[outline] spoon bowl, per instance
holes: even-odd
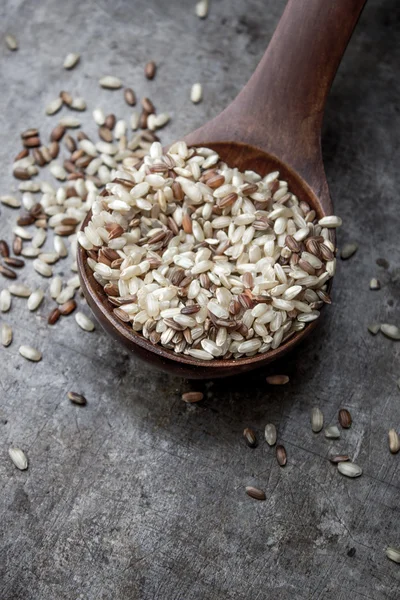
[[[246,357],[234,360],[222,360],[202,361],[183,354],[177,354],[159,345],[154,345],[140,334],[134,331],[129,323],[123,323],[113,313],[113,307],[102,287],[94,278],[93,272],[87,263],[86,251],[79,245],[77,258],[82,290],[89,305],[97,319],[108,333],[140,358],[160,369],[187,378],[196,379],[225,377],[251,370],[267,364],[290,351],[314,329],[319,320],[307,324],[303,330],[295,334],[276,349],[251,357]],[[247,144],[234,142],[211,142],[204,144],[218,153],[223,161],[241,171],[252,169],[263,176],[272,171],[279,171],[283,179],[288,181],[290,189],[299,199],[307,202],[320,219],[326,214],[317,197],[305,181],[292,169],[270,154]],[[89,223],[91,216],[90,212],[82,224],[82,230]]]
[[[215,150],[229,167],[236,167],[241,171],[252,170],[263,176],[272,171],[280,171],[280,178],[288,182],[289,188],[300,200],[307,202],[316,213],[318,219],[332,214],[333,210],[322,160],[321,143],[321,128],[326,99],[341,59],[366,0],[336,0],[332,2],[317,0],[289,0],[266,52],[248,83],[230,105],[215,118],[184,138],[188,146],[204,146]],[[113,308],[101,286],[97,283],[87,262],[86,251],[79,246],[77,258],[82,290],[92,310],[104,329],[136,355],[157,368],[180,376],[194,379],[224,377],[255,369],[283,356],[306,337],[317,326],[318,320],[308,323],[303,330],[294,334],[277,348],[255,356],[236,359],[203,361],[184,354],[177,354],[159,345],[154,345],[113,314]],[[91,216],[90,212],[83,223],[83,228],[87,225]],[[334,244],[335,236],[331,229],[330,238]]]

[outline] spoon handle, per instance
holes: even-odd
[[[331,205],[322,159],[321,146],[321,127],[326,100],[342,56],[365,4],[367,0],[289,0],[268,47],[252,77],[233,102],[217,117],[200,130],[204,140],[214,141],[222,139],[247,142],[275,155],[293,168],[307,181],[327,210]]]
[[[321,162],[320,136],[324,109],[329,91],[343,54],[366,1],[362,0],[289,0],[285,10],[266,52],[252,77],[237,99],[237,109],[243,101],[251,114],[255,136],[264,150],[268,149],[293,166],[310,184],[309,169],[317,153]],[[267,133],[268,141],[264,140]]]

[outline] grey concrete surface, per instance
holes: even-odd
[[[400,566],[387,560],[384,550],[388,544],[400,546],[400,455],[390,455],[387,445],[387,429],[400,426],[399,343],[367,333],[367,325],[374,321],[400,324],[399,173],[400,26],[398,0],[370,0],[342,63],[328,103],[323,136],[325,163],[335,208],[344,221],[338,245],[355,240],[360,248],[351,260],[339,263],[332,304],[317,332],[286,359],[267,370],[237,379],[193,383],[169,377],[135,361],[97,327],[93,335],[79,331],[73,318],[63,320],[50,330],[46,322],[49,300],[34,314],[28,314],[24,300],[14,299],[12,312],[0,317],[13,325],[16,339],[8,349],[0,348],[0,599],[5,600],[289,600],[398,600],[400,596]],[[98,89],[97,80],[103,73],[119,75],[141,95],[150,95],[159,109],[172,111],[173,121],[161,139],[167,142],[199,125],[222,109],[244,84],[264,51],[285,4],[280,0],[221,0],[212,2],[209,18],[203,22],[194,17],[194,2],[173,0],[55,1],[3,0],[0,6],[0,34],[11,31],[19,38],[20,48],[15,54],[0,46],[0,134],[1,194],[15,188],[9,161],[19,148],[18,131],[38,124],[45,139],[58,117],[44,117],[44,105],[63,88],[85,96],[91,109],[98,105],[126,117],[129,113],[120,93]],[[245,447],[240,434],[246,425],[256,429],[262,441],[262,430],[269,420],[275,423],[289,456],[286,469],[277,467],[273,451],[261,443],[255,451]],[[317,404],[324,412],[326,423],[335,423],[339,406],[348,407],[355,424],[335,443],[310,432],[310,409]],[[346,451],[363,467],[364,475],[356,480],[344,479],[326,459],[330,451]],[[29,470],[19,473],[7,457],[10,444],[22,447],[29,457]],[[17,354],[20,343],[31,343],[44,351],[42,363],[30,364]],[[179,394],[192,388],[205,391],[205,401],[193,406],[183,405]],[[289,373],[292,382],[283,388],[267,388],[266,373]],[[0,207],[0,237],[8,237],[16,212]],[[204,85],[204,102],[196,107],[187,100],[191,84],[199,79]],[[81,65],[70,73],[61,68],[65,53],[76,50],[82,53]],[[246,496],[243,489],[250,483],[266,490],[267,501],[259,504]],[[89,400],[85,409],[71,405],[65,394],[71,389],[84,393]],[[143,79],[143,64],[151,57],[160,65],[154,82]],[[380,278],[383,289],[372,293],[368,287],[371,276]],[[30,265],[19,279],[38,282]],[[90,113],[84,114],[85,130],[94,133]],[[69,276],[65,261],[56,270]]]

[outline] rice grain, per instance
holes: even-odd
[[[11,34],[7,34],[5,37],[5,42],[7,46],[8,49],[12,51],[16,51],[18,48],[18,42],[15,36]]]
[[[19,448],[17,447],[11,447],[8,451],[10,457],[13,463],[18,469],[22,471],[27,469],[28,467],[28,460],[25,453]]]
[[[33,362],[37,362],[41,360],[42,356],[41,352],[34,348],[30,346],[26,345],[23,345],[19,347],[19,352],[22,356],[28,360]]]
[[[317,433],[321,431],[323,427],[324,420],[322,411],[317,407],[314,407],[311,412],[311,422],[312,432]]]
[[[265,430],[265,438],[269,446],[271,446],[275,445],[277,438],[277,433],[275,425],[271,423],[270,423],[266,425]]]
[[[13,338],[13,333],[12,329],[10,325],[4,322],[0,324],[0,336],[1,342],[4,347],[8,347],[11,343]]]
[[[44,298],[44,293],[42,290],[38,289],[38,290],[33,291],[30,295],[27,302],[28,309],[31,311],[35,311],[40,305]]]
[[[195,104],[199,103],[202,99],[202,86],[200,83],[196,83],[192,85],[190,96],[191,101]]]
[[[70,70],[74,68],[78,63],[80,59],[80,54],[78,53],[68,53],[64,60],[63,67],[68,70]]]
[[[389,440],[389,445],[390,451],[392,454],[396,454],[400,449],[400,442],[399,437],[397,433],[394,429],[390,429],[388,434]]]
[[[252,486],[246,486],[246,492],[248,496],[259,501],[265,501],[266,499],[266,495],[264,491],[258,488],[256,488]]]
[[[85,331],[90,332],[94,330],[95,326],[93,322],[83,313],[79,311],[75,314],[75,319],[80,328],[84,330]]]
[[[100,86],[104,88],[113,90],[118,89],[122,87],[122,83],[120,79],[114,76],[103,76],[99,81]]]
[[[360,467],[354,463],[347,461],[345,462],[339,462],[338,465],[338,471],[343,475],[350,478],[355,478],[361,476],[362,472],[362,471],[361,467]]]
[[[383,334],[390,339],[395,340],[400,340],[400,330],[397,326],[389,324],[380,324],[380,329]]]
[[[196,6],[195,11],[197,16],[202,19],[206,18],[208,13],[208,0],[199,0],[196,4]]]
[[[11,307],[11,295],[9,290],[8,289],[4,289],[0,291],[0,312],[4,313],[9,311]]]
[[[61,108],[63,104],[62,98],[58,97],[52,101],[48,103],[45,110],[46,114],[50,116],[56,114]]]

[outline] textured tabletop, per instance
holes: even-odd
[[[28,313],[25,299],[14,299],[11,312],[0,317],[14,327],[14,342],[7,348],[0,347],[0,599],[5,600],[309,600],[398,600],[400,596],[400,566],[385,557],[386,546],[400,546],[400,455],[389,454],[387,430],[400,427],[400,343],[368,332],[370,322],[400,324],[399,169],[400,37],[398,0],[369,0],[341,65],[328,102],[323,133],[324,160],[336,213],[344,219],[337,244],[358,243],[358,252],[346,262],[339,259],[332,303],[314,334],[290,356],[260,372],[225,381],[189,382],[158,373],[131,357],[98,327],[90,334],[79,329],[72,315],[51,328],[46,324],[50,303],[47,299],[36,313]],[[99,89],[98,78],[112,73],[173,116],[161,137],[166,144],[217,114],[244,85],[265,49],[285,4],[280,0],[213,0],[207,20],[195,17],[193,0],[39,1],[3,0],[0,7],[0,34],[15,33],[20,47],[15,53],[0,44],[0,132],[1,196],[16,189],[10,163],[20,147],[19,132],[36,125],[46,137],[60,116],[45,117],[44,106],[64,88],[85,98],[89,108],[81,117],[89,134],[96,132],[90,113],[97,105],[126,119],[130,113],[121,93]],[[354,425],[333,441],[311,431],[310,410],[319,405],[327,424],[336,424],[339,407],[349,408]],[[346,452],[364,469],[359,479],[344,478],[328,460],[330,452]],[[289,457],[286,468],[279,468],[273,451],[262,439],[267,422],[274,422]],[[0,204],[0,237],[10,239],[17,212]],[[7,455],[9,446],[20,446],[29,458],[29,469],[18,472]],[[41,348],[43,361],[31,364],[17,353],[23,343]],[[256,449],[247,448],[242,438],[243,427],[253,427],[261,442]],[[265,376],[276,372],[290,375],[290,383],[280,387],[267,386]],[[61,67],[66,53],[81,52],[81,63],[69,73]],[[193,82],[203,83],[204,101],[195,107],[188,99]],[[148,59],[155,59],[159,70],[153,82],[145,80],[142,69]],[[206,397],[199,404],[185,405],[181,393],[202,390]],[[266,502],[257,502],[245,494],[247,484],[265,489]],[[46,286],[29,263],[19,280]],[[71,389],[86,395],[87,407],[73,406],[66,396]],[[368,289],[373,276],[382,282],[379,292]],[[64,262],[58,262],[55,271],[70,276]],[[0,290],[9,283],[1,278]]]

